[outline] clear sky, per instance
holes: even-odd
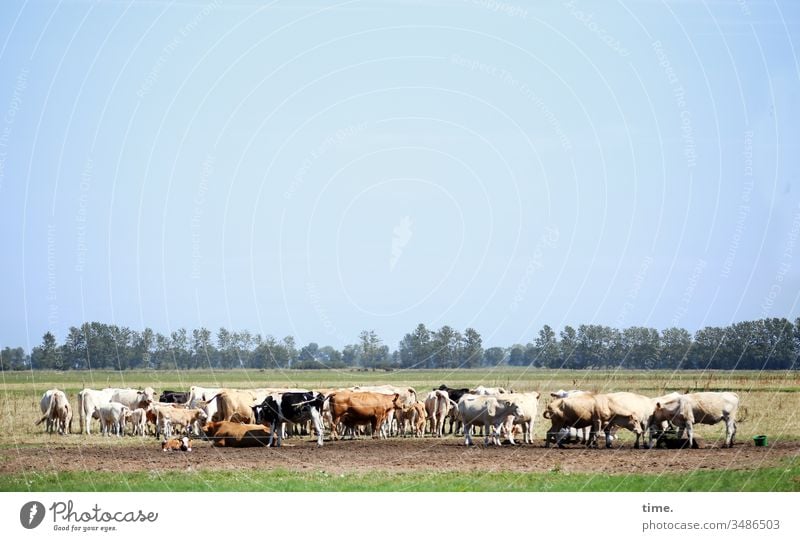
[[[391,348],[418,323],[478,328],[487,346],[531,341],[542,325],[680,326],[690,329],[764,317],[797,317],[800,280],[800,1],[530,2],[484,0],[413,2],[211,1],[3,1],[0,6],[0,240],[4,262],[0,290],[0,346],[34,347],[48,328],[61,340],[69,326],[92,320],[167,333],[181,327],[224,327],[339,346],[356,341],[360,329],[374,329]]]

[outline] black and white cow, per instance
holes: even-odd
[[[271,394],[259,405],[252,407],[258,423],[271,427],[268,446],[272,446],[275,434],[278,434],[277,446],[281,447],[283,435],[282,425],[284,422],[297,423],[312,422],[317,435],[317,446],[323,446],[323,426],[321,412],[325,398],[322,394],[315,392],[287,392],[277,397]]]

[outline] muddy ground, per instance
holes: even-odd
[[[252,448],[238,449],[216,448],[206,441],[194,441],[192,453],[162,453],[159,443],[152,439],[133,444],[118,445],[111,441],[90,441],[78,443],[62,443],[57,439],[43,446],[13,445],[0,449],[0,474],[61,472],[66,471],[145,472],[221,470],[267,470],[281,468],[289,471],[340,473],[361,473],[374,471],[407,472],[547,472],[555,469],[562,472],[615,473],[645,473],[652,474],[724,469],[753,469],[777,465],[785,458],[800,456],[800,441],[772,442],[768,448],[755,448],[751,442],[738,443],[733,449],[719,448],[669,450],[663,449],[637,450],[625,444],[615,449],[589,449],[579,446],[545,449],[542,444],[495,447],[464,447],[461,439],[396,439],[381,441],[365,440],[326,442],[324,447],[318,449],[313,441],[292,438],[281,448]]]

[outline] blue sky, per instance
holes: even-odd
[[[0,9],[0,220],[4,272],[0,287],[0,345],[33,347],[48,328],[62,338],[68,327],[90,319],[167,333],[181,327],[224,327],[339,346],[355,342],[361,329],[374,329],[391,347],[418,323],[478,328],[488,346],[531,341],[542,325],[680,326],[690,329],[764,317],[797,317],[800,288],[800,69],[797,52],[800,6],[797,2],[547,2],[444,1],[436,2],[187,2],[1,2]]]

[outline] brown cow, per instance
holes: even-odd
[[[371,423],[373,439],[383,436],[382,427],[390,411],[398,407],[399,394],[390,395],[368,392],[338,391],[328,396],[332,419],[332,439],[338,439],[338,425],[341,421],[345,426],[353,427],[359,424]]]
[[[269,443],[270,433],[269,429],[263,425],[257,424],[243,424],[232,422],[220,421],[218,422],[211,422],[204,425],[203,430],[210,440],[212,440],[215,447],[258,447],[262,446],[266,447]]]

